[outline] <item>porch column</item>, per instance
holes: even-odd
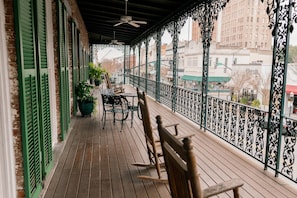
[[[173,47],[173,65],[172,63],[173,69],[173,74],[172,91],[172,111],[175,112],[176,108],[176,96],[177,90],[176,92],[177,84],[177,59],[178,41],[177,23],[175,20],[173,24],[173,28],[174,26],[173,33],[173,43],[172,41]]]
[[[126,75],[126,53],[127,49],[126,51],[127,46],[125,44],[124,49],[124,69],[123,73],[124,77],[124,84],[126,84],[126,79],[125,81]]]
[[[135,50],[135,46],[133,46],[133,71],[132,72],[133,76],[132,83],[134,87],[135,85],[135,81],[136,79],[135,74],[136,60]]]
[[[209,49],[212,38],[212,35],[214,27],[214,23],[217,18],[219,13],[226,5],[228,1],[229,0],[221,0],[223,1],[216,0],[218,1],[208,2],[204,2],[197,6],[196,9],[193,14],[193,19],[198,21],[199,26],[201,31],[203,48],[203,63],[202,79],[201,110],[200,122],[202,127],[206,130],[207,101],[208,87],[208,79],[209,57]]]
[[[147,94],[147,88],[148,84],[147,86],[148,71],[148,46],[149,44],[148,37],[146,37],[145,42],[145,91]]]
[[[126,82],[130,84],[131,74],[131,63],[130,65],[131,61],[131,47],[130,45],[128,50],[129,50],[128,59],[127,63],[128,61],[128,70],[129,74],[126,74],[126,77],[130,77],[128,78],[129,82]]]
[[[168,24],[167,28],[169,33],[170,33],[172,38],[173,62],[172,67],[173,73],[172,92],[172,111],[176,111],[177,84],[178,72],[177,60],[178,54],[178,41],[179,43],[178,35],[179,35],[182,28],[186,21],[187,17],[187,15],[183,15],[185,16],[181,16],[176,20],[175,20]]]
[[[155,65],[156,75],[156,90],[155,95],[156,101],[160,102],[160,74],[161,68],[160,70],[161,58],[161,43],[162,31],[163,30],[159,29],[154,37],[153,37],[155,41],[156,45],[156,61]]]
[[[140,61],[141,55],[141,41],[138,45],[138,53],[139,51],[138,56],[138,77],[137,84],[139,88],[140,85],[140,63],[141,59]]]
[[[272,35],[274,36],[273,51],[270,97],[269,104],[268,121],[267,138],[265,160],[265,168],[270,167],[275,170],[275,176],[278,176],[279,172],[280,155],[282,134],[283,132],[283,126],[288,123],[283,123],[285,118],[284,111],[284,100],[286,92],[286,82],[287,66],[289,50],[289,40],[290,34],[293,30],[293,26],[292,22],[297,20],[297,5],[292,3],[292,0],[284,1],[277,1],[267,0],[267,7],[269,19],[269,26],[272,30]],[[289,177],[291,177],[293,173],[289,159],[295,157],[290,154],[292,152],[290,146],[282,146],[284,147],[283,155],[288,160],[283,160],[283,167],[281,172]],[[286,145],[289,145],[294,143],[292,138],[287,138]],[[294,5],[295,13],[291,13]]]

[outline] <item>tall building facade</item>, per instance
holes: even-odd
[[[252,49],[263,50],[271,50],[272,38],[271,31],[268,27],[268,17],[266,13],[266,4],[261,2],[261,0],[230,0],[229,2],[219,15],[218,19],[215,23],[215,28],[213,34],[212,41],[217,43],[221,46]],[[193,21],[193,26],[192,39],[199,41],[201,36],[199,27],[197,21]]]

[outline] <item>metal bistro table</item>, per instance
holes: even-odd
[[[131,103],[129,103],[128,108],[131,113],[131,127],[133,126],[134,112],[134,111],[138,111],[136,112],[139,113],[138,110],[138,106],[137,102],[135,105],[135,98],[137,98],[137,93],[120,93],[122,94],[118,94],[120,95],[127,98],[131,98]],[[139,115],[138,116],[139,118]]]

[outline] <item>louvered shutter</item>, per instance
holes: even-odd
[[[82,46],[80,40],[81,42],[80,36],[80,32],[78,32],[78,49],[79,65],[79,79],[80,81],[84,81],[85,79],[84,73],[83,60],[83,55]]]
[[[69,92],[69,77],[68,64],[67,59],[68,61],[67,34],[67,14],[65,9],[61,1],[58,1],[58,5],[59,29],[58,28],[59,36],[59,60],[60,68],[59,66],[60,72],[60,110],[61,108],[60,114],[62,139],[64,139],[65,135],[68,130],[70,121],[70,108],[69,103],[70,105]]]
[[[73,101],[74,111],[74,116],[77,112],[77,101],[75,91],[75,87],[78,82],[79,78],[78,73],[78,55],[77,38],[77,31],[76,26],[74,22],[72,22],[72,61],[73,65],[72,78],[73,95],[74,103]]]
[[[48,68],[47,59],[46,24],[46,13],[45,0],[38,0],[36,6],[37,15],[36,20],[37,20],[38,38],[37,36],[38,41],[39,57],[39,65],[38,69],[39,73],[39,90],[40,97],[39,95],[40,105],[40,118],[41,138],[42,160],[42,165],[43,175],[46,175],[49,171],[51,167],[52,163],[52,143],[51,133],[50,110],[49,84]]]
[[[41,172],[40,138],[39,134],[40,128],[38,97],[38,84],[36,68],[37,63],[36,60],[36,51],[35,44],[33,4],[33,0],[20,0],[16,2],[16,17],[17,43],[18,63],[20,94],[21,119],[23,155],[24,165],[24,176],[26,197],[36,197],[41,190],[41,183],[42,179]]]

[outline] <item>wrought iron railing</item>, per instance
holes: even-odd
[[[201,124],[201,93],[192,90],[181,88],[177,88],[177,99],[173,102],[172,95],[173,86],[169,84],[160,83],[160,93],[155,92],[156,83],[148,79],[147,94],[155,99],[158,95],[161,103],[171,108],[175,102],[175,111],[209,131],[223,140],[227,142],[259,162],[266,165],[273,170],[296,183],[297,183],[297,162],[294,160],[297,154],[296,150],[297,120],[292,118],[284,117],[284,124],[283,128],[281,136],[272,132],[268,136],[268,112],[260,109],[234,102],[207,95],[207,102],[206,125]],[[139,85],[133,83],[138,81],[138,77],[134,76],[130,76],[130,84],[138,87],[142,90],[145,90],[145,78],[140,78]],[[271,131],[277,127],[275,123],[270,123]],[[277,156],[276,148],[280,148],[281,155]],[[279,115],[273,115],[277,118],[271,120],[280,119]]]

